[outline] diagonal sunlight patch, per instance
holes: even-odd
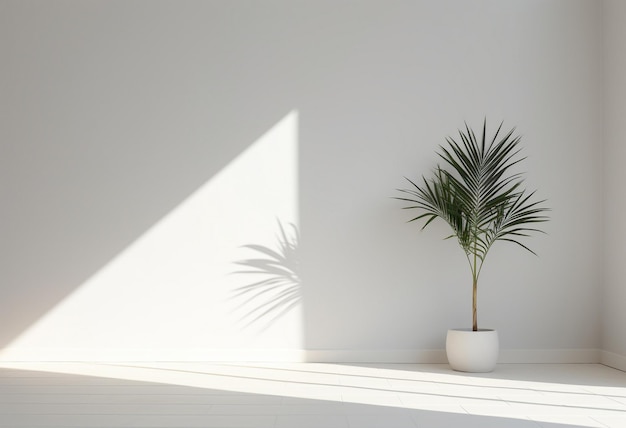
[[[251,281],[231,274],[236,261],[246,257],[243,247],[247,245],[272,246],[276,241],[276,219],[286,224],[298,225],[298,113],[294,109],[236,158],[85,282],[74,292],[26,330],[0,353],[1,360],[77,361],[128,360],[294,360],[302,346],[302,322],[299,304],[291,308],[260,332],[241,323],[242,313],[254,310],[256,302],[243,303],[232,301],[233,290]]]

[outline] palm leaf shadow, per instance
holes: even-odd
[[[301,288],[302,284],[299,272],[299,260],[298,256],[299,234],[298,228],[290,222],[288,231],[278,219],[277,249],[260,245],[250,244],[241,247],[256,252],[256,257],[241,260],[234,262],[237,266],[243,267],[232,274],[253,276],[255,280],[233,290],[232,297],[239,301],[238,308],[246,311],[241,320],[248,327],[254,324],[260,324],[264,330],[301,303]]]

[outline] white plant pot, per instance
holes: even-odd
[[[448,361],[453,370],[466,372],[481,373],[490,372],[495,369],[499,352],[499,344],[498,335],[496,330],[482,329],[475,331],[471,329],[450,329],[447,334],[446,345],[446,350]]]

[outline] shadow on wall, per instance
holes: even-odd
[[[269,246],[250,244],[243,247],[255,252],[256,258],[248,258],[234,262],[243,268],[232,273],[246,277],[261,278],[237,287],[233,292],[233,299],[241,301],[238,309],[245,311],[241,319],[247,328],[253,325],[265,329],[272,325],[284,315],[302,303],[302,282],[300,272],[300,262],[298,254],[298,248],[300,239],[298,227],[291,222],[286,228],[277,218],[278,232],[275,245]]]

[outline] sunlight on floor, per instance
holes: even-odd
[[[95,387],[89,394],[105,394],[97,388],[110,385],[113,378],[125,382],[144,382],[147,396],[164,393],[149,390],[150,385],[193,388],[193,397],[208,390],[213,398],[224,395],[246,397],[245,402],[234,402],[229,408],[211,407],[201,413],[209,415],[213,409],[235,417],[245,415],[271,415],[276,418],[272,424],[261,418],[242,426],[275,426],[281,415],[305,414],[325,418],[337,416],[329,426],[364,427],[369,426],[394,427],[455,426],[452,421],[463,422],[463,426],[561,427],[566,426],[617,428],[626,426],[626,373],[596,364],[501,364],[494,373],[477,375],[454,372],[446,365],[418,364],[382,364],[362,365],[299,363],[222,364],[185,362],[175,363],[2,363],[3,370],[21,370],[1,377],[2,398],[12,391],[6,385],[19,385],[19,379],[32,379],[24,383],[33,387],[50,385],[47,380],[32,381],[40,373],[90,376],[94,381],[58,378],[56,393],[83,393],[86,384]],[[302,412],[289,405],[308,405]],[[45,390],[49,395],[56,392],[53,388]],[[206,404],[217,405],[208,398]],[[447,420],[450,425],[437,424]],[[371,425],[376,419],[380,425]],[[205,421],[205,426],[214,426]],[[20,390],[22,394],[30,390]]]

